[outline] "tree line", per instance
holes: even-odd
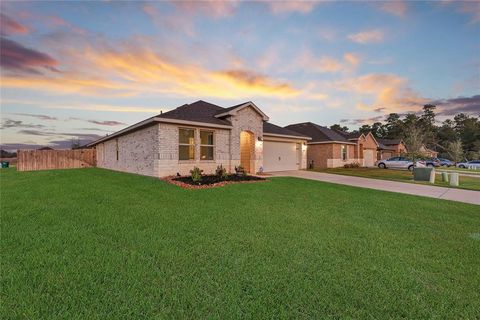
[[[455,115],[453,119],[447,119],[442,122],[437,121],[435,112],[436,106],[431,104],[423,105],[423,112],[419,115],[413,113],[409,113],[402,117],[397,113],[390,113],[383,122],[376,122],[371,125],[366,124],[361,126],[358,130],[351,131],[354,133],[366,133],[371,132],[376,138],[391,139],[403,139],[409,151],[415,153],[423,145],[430,149],[439,152],[439,157],[448,158],[454,161],[471,160],[480,158],[480,122],[479,117],[472,116],[462,113]],[[338,131],[349,132],[349,128],[338,124],[333,124],[330,128]]]

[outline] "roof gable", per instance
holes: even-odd
[[[228,116],[232,116],[236,114],[239,111],[247,107],[251,107],[252,108],[263,117],[263,121],[268,121],[269,117],[258,108],[253,102],[249,101],[244,103],[227,108],[221,108],[224,110],[220,110],[215,116],[216,118],[220,118]]]

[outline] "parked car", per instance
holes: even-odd
[[[457,167],[462,168],[471,168],[480,169],[480,160],[474,160],[470,161],[457,163]]]
[[[452,161],[444,158],[434,158],[436,159],[440,162],[440,166],[446,166],[448,167],[453,166],[456,164]]]
[[[441,163],[439,159],[437,158],[429,158],[431,159],[421,160],[424,161],[426,166],[429,167],[440,167],[441,165]]]
[[[404,157],[393,157],[391,158],[377,161],[376,164],[379,168],[384,169],[388,168],[397,169],[407,169],[410,171],[412,171],[414,167],[414,164],[412,160],[408,158]],[[415,166],[418,167],[425,167],[427,166],[427,162],[423,160],[419,161],[417,161]]]

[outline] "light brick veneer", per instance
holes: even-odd
[[[159,125],[152,125],[152,126],[132,132],[128,134],[101,143],[96,146],[97,162],[98,167],[150,176],[159,176],[155,164],[155,158],[158,153]],[[118,144],[118,161],[117,158],[117,142]]]
[[[98,167],[158,177],[162,177],[177,174],[188,175],[193,167],[197,166],[207,174],[214,173],[217,166],[221,165],[229,172],[233,172],[235,166],[239,166],[241,157],[240,136],[242,131],[252,132],[252,138],[251,171],[253,173],[259,172],[263,164],[263,143],[258,139],[263,137],[263,117],[251,107],[246,107],[225,118],[232,123],[232,129],[209,128],[207,124],[203,127],[165,123],[157,123],[146,128],[140,129],[98,144],[96,148]],[[191,128],[195,130],[195,160],[179,161],[179,128]],[[214,160],[208,161],[200,160],[200,130],[214,131]],[[306,150],[302,150],[301,168],[306,168]],[[119,155],[117,161],[117,142]]]

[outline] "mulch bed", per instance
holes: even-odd
[[[216,175],[203,175],[200,183],[193,181],[190,176],[184,176],[180,177],[176,176],[171,176],[163,178],[163,180],[181,187],[187,189],[203,189],[223,186],[227,184],[240,183],[249,183],[269,181],[264,178],[256,176],[249,175],[245,176],[232,174],[225,179],[223,179]]]

